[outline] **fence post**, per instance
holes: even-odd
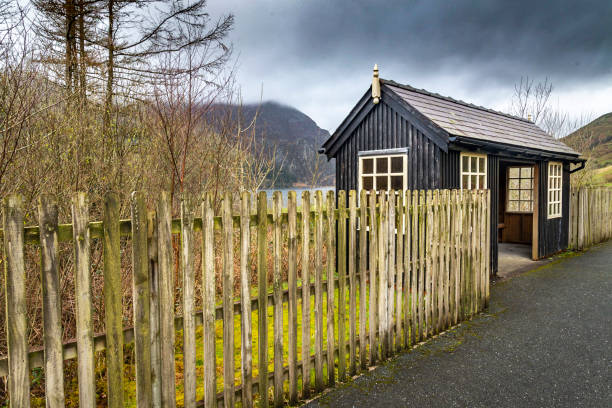
[[[367,232],[367,192],[361,189],[359,201],[359,290],[359,342],[360,364],[361,370],[365,370],[367,366],[367,341],[366,337],[367,305]]]
[[[203,308],[204,312],[203,321],[203,354],[204,376],[204,406],[207,408],[212,408],[216,407],[216,360],[215,327],[215,270],[214,247],[214,215],[212,206],[210,193],[206,193],[203,198],[202,209],[202,264],[203,296]]]
[[[223,300],[223,361],[224,383],[224,407],[229,408],[234,407],[234,370],[235,366],[234,361],[234,328],[233,305],[233,287],[234,281],[233,277],[234,261],[232,202],[230,193],[226,191],[222,204],[223,246],[223,278],[222,282]]]
[[[158,257],[157,242],[158,238],[157,229],[157,220],[156,211],[147,212],[147,241],[149,273],[149,286],[150,290],[149,301],[149,313],[151,361],[151,401],[154,408],[161,408],[161,357],[159,307],[159,278]]]
[[[355,190],[350,190],[349,195],[349,233],[348,256],[349,293],[349,362],[349,375],[356,375],[356,365],[357,323],[356,319],[357,307],[356,303],[357,281],[356,271],[357,257],[357,221],[356,194]]]
[[[378,247],[377,226],[376,195],[376,191],[373,190],[369,192],[369,271],[370,275],[369,296],[369,331],[370,365],[374,365],[377,359],[377,349],[378,347],[376,338],[377,328],[377,285]]]
[[[193,241],[194,235],[192,202],[184,196],[181,201],[181,264],[183,272],[183,342],[184,404],[184,408],[195,408],[196,402],[196,368],[195,319],[194,315],[195,309],[194,303],[195,295],[195,282],[193,248]]]
[[[136,398],[138,407],[151,407],[151,356],[150,311],[150,295],[149,272],[148,264],[149,260],[147,244],[147,217],[146,208],[142,194],[135,191],[131,197],[131,217],[132,242],[133,296],[135,353],[136,367]]]
[[[388,211],[386,197],[383,191],[379,195],[379,207],[378,234],[378,268],[379,272],[378,305],[378,322],[381,359],[388,358],[388,341],[387,318],[387,282],[388,278],[387,259],[387,246],[388,242],[387,237],[388,233],[387,226],[387,221]]]
[[[436,189],[433,192],[433,239],[430,244],[432,247],[431,289],[432,325],[432,334],[436,334],[440,332],[441,313],[440,306],[441,295],[440,286],[441,275],[440,267],[443,251],[442,244],[440,191]]]
[[[103,223],[104,235],[103,243],[104,265],[105,326],[106,334],[106,354],[107,376],[108,406],[112,408],[123,407],[123,347],[122,314],[121,274],[120,259],[119,203],[116,194],[111,193],[106,196],[104,208],[104,219]]]
[[[302,253],[301,265],[302,287],[302,350],[301,354],[302,366],[302,398],[305,399],[309,398],[311,385],[310,378],[310,339],[311,335],[310,304],[310,283],[311,281],[309,269],[310,257],[310,193],[307,191],[302,191],[302,227],[301,231]]]
[[[396,290],[395,321],[395,350],[399,351],[403,346],[405,344],[402,336],[403,316],[403,295],[404,257],[404,236],[405,232],[404,225],[404,210],[403,191],[398,191],[396,206],[396,220],[395,224],[396,238],[396,250],[394,255],[396,260],[396,267],[395,271],[396,281],[395,292]]]
[[[96,402],[93,333],[91,314],[91,284],[90,261],[90,241],[88,211],[88,204],[85,193],[77,193],[73,195],[72,204],[73,238],[75,265],[76,318],[76,329],[78,361],[79,406],[83,408],[95,406]]]
[[[335,383],[334,352],[335,348],[334,329],[335,322],[334,321],[335,298],[334,294],[335,288],[335,270],[336,254],[335,250],[336,244],[336,231],[335,208],[334,191],[329,191],[327,195],[327,287],[327,358],[328,386],[333,386]]]
[[[337,257],[336,257],[338,268],[338,339],[338,381],[345,381],[346,373],[346,289],[347,257],[346,224],[347,220],[346,205],[346,191],[341,189],[338,193],[338,200],[337,205],[338,209],[337,232]]]
[[[412,236],[411,221],[411,199],[412,195],[410,189],[403,192],[405,196],[402,210],[403,214],[403,221],[402,225],[403,231],[403,290],[403,311],[404,315],[403,328],[404,335],[403,344],[404,348],[408,348],[408,346],[412,344],[410,335],[411,329],[411,320],[413,316],[411,313],[411,289],[410,285],[411,281],[412,265],[411,240]]]
[[[426,194],[427,198],[427,217],[426,228],[427,238],[425,242],[426,250],[425,293],[425,337],[429,337],[432,332],[432,323],[433,311],[432,292],[433,286],[432,282],[433,278],[433,256],[434,228],[433,200],[432,191],[428,190]]]
[[[421,341],[426,335],[426,331],[427,327],[426,322],[426,297],[425,293],[426,289],[425,280],[425,268],[426,264],[425,257],[425,231],[427,223],[426,221],[427,212],[426,195],[424,190],[419,191],[418,219],[419,225],[418,224],[419,236],[418,240],[419,252],[418,288],[417,291],[418,316],[417,341]]]
[[[58,222],[58,213],[57,206],[51,200],[49,196],[45,195],[40,198],[38,210],[39,214],[42,278],[44,350],[45,386],[46,407],[64,407],[63,352],[62,329],[61,320],[61,304],[59,274],[57,255],[58,251],[58,240],[57,236]]]
[[[278,191],[273,192],[273,290],[274,308],[273,307],[274,318],[274,406],[279,407],[283,405],[283,309],[281,273],[282,229],[281,221],[282,205],[282,194]]]
[[[451,268],[451,262],[450,260],[452,256],[451,249],[451,245],[453,230],[452,226],[451,209],[452,204],[450,190],[444,190],[444,205],[445,227],[445,233],[444,237],[445,247],[445,267],[443,271],[444,275],[444,306],[445,314],[444,329],[448,328],[451,324],[451,316],[450,312],[451,298],[451,282],[450,278]]]
[[[323,382],[323,288],[322,284],[323,276],[323,264],[322,260],[323,254],[323,200],[321,191],[317,190],[315,194],[316,199],[315,204],[315,233],[314,237],[315,255],[315,297],[314,301],[315,311],[315,388],[317,392],[322,391],[324,387]]]
[[[252,387],[252,336],[251,319],[252,315],[251,304],[250,281],[251,277],[250,246],[250,223],[251,195],[248,191],[243,191],[241,199],[240,234],[241,245],[240,246],[240,265],[241,309],[241,369],[242,391],[242,406],[246,408],[250,408],[253,406]]]
[[[386,229],[387,243],[385,246],[385,253],[388,278],[387,279],[387,323],[386,327],[387,335],[387,344],[388,356],[391,356],[394,351],[394,322],[395,280],[396,265],[395,260],[395,251],[396,249],[395,242],[396,212],[395,191],[390,189],[387,211],[387,220]]]
[[[3,202],[3,222],[4,256],[6,316],[11,316],[11,320],[5,318],[8,354],[8,390],[11,406],[29,408],[30,404],[30,371],[29,367],[27,330],[28,324],[26,298],[26,278],[24,262],[24,240],[23,201],[22,197],[17,195],[9,195]]]
[[[411,256],[410,261],[411,269],[410,292],[410,315],[411,325],[410,329],[411,333],[411,346],[415,346],[419,339],[418,333],[419,321],[419,317],[417,311],[418,300],[419,294],[418,289],[419,259],[418,247],[420,230],[419,229],[419,207],[420,209],[418,190],[413,190],[410,211],[411,221],[412,225],[410,238],[411,242]]]
[[[175,341],[174,318],[174,294],[173,253],[171,225],[171,208],[170,197],[167,192],[162,192],[158,204],[157,216],[158,226],[158,251],[159,273],[159,299],[160,321],[161,379],[161,392],[162,406],[172,408],[176,406],[175,387],[175,370],[174,357]]]
[[[268,241],[267,234],[267,197],[266,192],[261,191],[258,195],[257,200],[257,217],[258,221],[257,232],[257,260],[258,282],[258,346],[259,390],[262,408],[268,407],[268,345],[267,322],[268,292],[267,294],[267,261],[266,257]]]
[[[288,192],[288,224],[287,228],[288,240],[288,354],[289,376],[289,403],[294,405],[297,401],[297,321],[297,210],[296,195],[295,191]]]

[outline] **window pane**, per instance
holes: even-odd
[[[376,173],[387,173],[388,171],[388,158],[384,157],[382,157],[376,159]]]
[[[386,176],[377,176],[376,179],[376,189],[379,190],[387,190],[388,188],[388,177]]]
[[[531,189],[532,187],[531,182],[533,181],[529,178],[527,179],[521,179],[520,182],[520,188],[523,189]]]
[[[479,187],[480,189],[484,189],[485,187],[485,177],[484,175],[480,175],[479,178]]]
[[[479,160],[479,167],[478,167],[480,172],[484,173],[485,171],[485,161],[484,157],[480,157]]]
[[[523,200],[531,200],[531,191],[529,190],[521,190],[520,193],[520,199]]]
[[[477,157],[470,157],[471,164],[470,165],[471,172],[476,172],[477,170]]]
[[[362,188],[365,190],[371,190],[374,188],[373,185],[373,178],[372,176],[362,177]]]
[[[510,179],[509,182],[509,188],[512,189],[518,189],[519,187],[519,179]]]
[[[391,176],[391,189],[398,190],[403,190],[403,176]]]
[[[509,201],[508,204],[508,211],[518,211],[519,209],[518,201]]]
[[[366,159],[363,159],[362,164],[362,170],[363,174],[372,174],[374,171],[374,159],[370,158]]]
[[[477,177],[479,176],[473,175],[471,177],[470,189],[474,189],[478,188]]]
[[[519,198],[519,190],[510,190],[509,193],[509,199],[512,200],[518,200]]]
[[[467,175],[463,175],[462,178],[462,188],[467,189],[469,189],[469,176]]]
[[[521,177],[526,178],[532,178],[532,169],[531,167],[521,168]]]
[[[520,204],[520,211],[523,212],[527,212],[531,211],[531,202],[529,201],[521,201]]]
[[[520,169],[518,168],[510,168],[509,171],[509,177],[512,178],[518,178],[520,175]]]
[[[403,157],[392,157],[391,160],[391,172],[395,173],[399,173],[403,172]]]
[[[462,171],[467,172],[469,171],[469,157],[467,156],[462,156]]]

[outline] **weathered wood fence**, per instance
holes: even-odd
[[[584,249],[597,243],[609,240],[612,236],[612,188],[591,188],[583,187],[581,188],[572,188],[570,199],[569,247],[572,249]]]
[[[4,201],[3,224],[8,357],[0,361],[0,375],[7,376],[11,407],[30,406],[30,370],[44,366],[47,407],[65,406],[63,361],[77,358],[80,407],[96,407],[93,351],[106,350],[107,402],[110,407],[124,407],[124,345],[134,342],[137,407],[175,407],[179,388],[184,406],[234,406],[238,400],[245,406],[292,403],[330,386],[477,313],[487,305],[489,294],[489,191],[435,190],[375,195],[355,191],[314,195],[314,206],[309,193],[303,192],[301,209],[297,209],[295,192],[289,193],[287,210],[283,210],[281,193],[275,193],[271,213],[264,193],[258,194],[256,211],[251,211],[251,194],[245,193],[233,203],[229,193],[223,200],[220,216],[214,214],[209,195],[204,196],[195,218],[195,207],[183,201],[180,219],[171,219],[169,196],[163,193],[154,213],[148,213],[141,193],[132,194],[131,220],[119,220],[118,197],[109,194],[104,204],[104,222],[89,222],[86,196],[77,193],[73,199],[72,224],[58,225],[57,207],[45,196],[39,202],[40,227],[24,228],[21,198],[13,196]],[[43,293],[44,351],[28,351],[23,247],[27,243],[40,244]],[[57,253],[59,241],[73,242],[76,280],[76,340],[62,345]],[[104,255],[105,334],[94,336],[91,321],[90,240],[102,239]],[[121,314],[120,237],[131,236],[134,328],[124,328]],[[219,304],[215,296],[215,248],[222,250],[222,298]],[[181,235],[180,263],[182,282],[174,282],[173,234]],[[182,333],[182,387],[177,388],[175,356],[176,333]],[[195,282],[194,249],[196,234],[201,234],[202,265],[201,282]],[[174,285],[182,285],[182,317],[175,316]],[[201,283],[204,307],[201,311],[194,310],[194,287]],[[251,261],[256,265],[258,296],[252,299]],[[234,273],[240,276],[239,299],[234,299]],[[222,336],[215,335],[215,322],[222,321]],[[256,260],[251,260],[251,242],[257,247]],[[270,291],[268,257],[273,258]],[[201,344],[195,334],[203,326]],[[282,279],[285,263],[288,280]]]

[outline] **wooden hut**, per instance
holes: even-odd
[[[585,165],[577,152],[545,132],[530,120],[513,116],[391,81],[378,78],[378,70],[375,66],[372,86],[367,90],[338,128],[323,145],[319,152],[336,159],[336,190],[363,189],[387,190],[424,189],[462,189],[489,188],[491,192],[491,271],[496,274],[498,261],[498,241],[531,244],[531,256],[535,260],[567,249],[568,242],[570,174]]]

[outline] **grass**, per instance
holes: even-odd
[[[133,343],[125,346],[126,363],[124,365],[124,399],[126,407],[136,407],[135,365],[133,357]],[[175,358],[176,401],[178,407],[183,406],[184,397],[183,382],[183,331],[176,331]],[[203,364],[203,327],[196,327],[196,400],[204,399]],[[223,392],[223,321],[215,321],[217,392]],[[234,382],[237,387],[241,382],[241,315],[234,315]],[[252,310],[252,336],[253,378],[257,379],[259,374],[258,353],[258,310]],[[269,304],[267,309],[268,323],[268,373],[274,370],[274,324],[273,319],[274,307]],[[103,359],[104,352],[99,352],[100,360],[96,367],[98,398],[103,399],[106,388]],[[301,297],[297,298],[297,360],[302,361],[302,304]],[[66,383],[66,406],[78,406],[78,383],[75,377]],[[288,304],[283,303],[283,365],[288,366]],[[314,295],[310,295],[310,355],[314,354],[315,340]],[[327,350],[327,293],[323,292],[323,349]],[[334,297],[334,335],[336,347],[338,343],[338,290],[336,286]],[[347,279],[346,302],[345,306],[346,326],[344,327],[346,343],[349,344],[349,292]],[[356,330],[358,333],[359,311],[359,290],[356,294]],[[323,383],[327,384],[327,359],[323,357]],[[33,401],[33,406],[44,406],[44,399]],[[314,366],[311,365],[310,382],[314,385]],[[272,398],[272,381],[269,381],[268,399]],[[302,389],[300,368],[298,375],[298,390]],[[285,397],[288,393],[288,381],[284,381]],[[347,351],[346,356],[347,376],[349,367],[349,355]],[[356,348],[357,367],[359,365],[359,346]],[[366,334],[369,330],[369,319],[366,317]],[[334,367],[337,375],[338,360],[336,357]],[[366,285],[366,297],[369,299],[369,285]],[[369,300],[366,303],[366,316],[368,316]],[[260,396],[255,394],[255,404]],[[368,343],[364,346],[369,349]],[[399,316],[403,319],[403,313]]]
[[[136,401],[135,364],[133,358],[133,343],[125,346],[126,363],[124,365],[124,399],[126,407],[136,407]],[[178,408],[183,406],[184,395],[183,384],[183,331],[179,329],[176,333],[175,353],[176,379],[176,399]],[[196,400],[204,399],[203,334],[203,327],[199,325],[196,329]],[[223,323],[220,319],[215,324],[216,354],[217,392],[223,392]],[[241,315],[234,315],[234,357],[235,371],[234,380],[237,387],[241,382]],[[253,378],[257,379],[259,374],[258,355],[259,338],[258,325],[258,310],[252,310],[252,336]],[[272,372],[274,368],[274,323],[273,319],[274,309],[273,305],[269,304],[267,309],[268,323],[268,371]],[[302,361],[302,299],[298,296],[297,303],[297,360]],[[283,305],[283,365],[288,366],[288,305],[285,301]],[[66,383],[66,398],[67,406],[78,406],[78,383],[76,377]],[[314,312],[314,295],[310,295],[310,336],[311,340],[310,349],[310,355],[314,354],[315,317]],[[327,350],[327,293],[323,291],[323,349]],[[334,298],[334,332],[336,347],[338,340],[338,290],[336,286]],[[347,279],[346,302],[345,309],[346,317],[345,338],[348,345],[349,340],[349,314],[348,279]],[[97,388],[99,393],[106,388],[103,365],[98,368],[98,375]],[[356,303],[357,307],[356,320],[359,323],[359,291],[356,291]],[[327,361],[324,357],[324,384],[327,380]],[[34,406],[44,406],[44,397],[38,401],[32,401]],[[300,368],[298,376],[298,390],[302,389]],[[314,367],[311,365],[311,384],[314,384]],[[288,394],[288,382],[285,380],[285,394]],[[272,398],[272,390],[270,386],[268,398]],[[347,352],[346,361],[347,373],[349,365]],[[370,327],[366,318],[366,331]],[[366,302],[367,309],[370,302]]]
[[[600,186],[608,187],[612,187],[612,165],[607,165],[609,166],[595,170],[594,173],[593,181],[595,185]]]

